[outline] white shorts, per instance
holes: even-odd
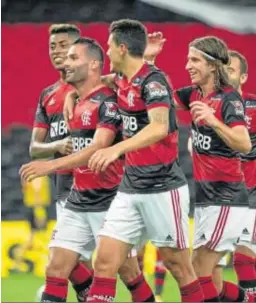
[[[57,200],[56,203],[56,218],[58,221],[58,217],[59,217],[62,210],[63,210],[66,203],[66,200]]]
[[[247,208],[245,207],[216,206],[200,207],[195,206],[195,210],[194,223],[195,232],[194,243],[193,248],[195,249],[201,246],[205,246],[214,251],[223,252],[233,251],[243,230],[243,226],[240,222],[245,222],[247,214]]]
[[[79,254],[86,260],[90,260],[94,251],[96,247],[96,241],[98,233],[100,229],[103,225],[106,214],[106,212],[80,212],[72,210],[65,208],[64,207],[59,216],[55,227],[53,231],[53,235],[49,245],[50,248],[54,247],[58,247],[68,249],[75,252]]]
[[[239,239],[238,245],[245,246],[252,250],[255,254],[256,252],[256,209],[247,209],[247,211],[246,220],[242,223],[244,223],[243,228],[242,234]]]
[[[118,192],[108,211],[104,225],[99,234],[114,238],[136,246],[140,246],[142,240],[146,239],[151,240],[154,245],[158,247],[170,247],[184,249],[189,247],[189,193],[188,186],[186,185],[177,189],[166,192],[159,193],[139,194],[130,194]]]

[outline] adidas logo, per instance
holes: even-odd
[[[245,228],[242,233],[245,235],[249,235],[250,234],[247,228]]]
[[[169,235],[168,235],[165,240],[166,241],[173,241],[173,238]]]
[[[206,238],[205,234],[202,234],[200,237],[201,240],[206,240]]]

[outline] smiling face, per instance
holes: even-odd
[[[193,48],[189,48],[188,59],[186,66],[186,69],[189,73],[191,80],[192,84],[200,86],[206,84],[214,75],[215,68],[214,65],[209,63],[204,57],[202,53]]]
[[[74,41],[74,37],[71,35],[67,33],[58,33],[56,34],[52,34],[49,39],[49,54],[52,64],[56,70],[60,70],[58,71],[64,70],[64,63],[67,57],[67,54],[69,49]]]
[[[86,46],[81,44],[74,44],[76,45],[72,45],[68,52],[66,61],[65,62],[66,81],[69,83],[76,83],[80,82],[85,81],[88,79],[89,69],[90,59],[87,54]]]

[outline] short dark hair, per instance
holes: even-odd
[[[237,51],[233,50],[229,50],[229,55],[230,57],[234,57],[238,59],[239,59],[240,63],[240,70],[242,74],[247,74],[248,72],[248,63],[246,59],[242,54]]]
[[[73,45],[80,44],[85,45],[87,48],[88,55],[97,59],[100,63],[100,68],[102,69],[104,65],[104,51],[100,44],[94,39],[87,37],[79,37],[73,44]]]
[[[124,19],[112,22],[109,29],[109,33],[113,35],[114,40],[117,45],[124,44],[127,46],[130,55],[136,57],[143,57],[144,53],[147,43],[147,31],[145,26],[140,22],[136,20]]]
[[[72,24],[54,24],[50,26],[49,31],[49,35],[59,34],[61,33],[65,33],[79,37],[80,37],[81,33],[79,28],[76,25]]]

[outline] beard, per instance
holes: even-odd
[[[230,81],[231,84],[237,91],[240,85],[240,83],[239,79],[235,80],[235,79],[231,80]]]

